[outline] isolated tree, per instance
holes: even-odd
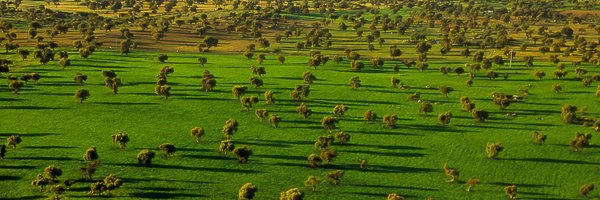
[[[159,54],[158,57],[157,56],[159,62],[163,63],[167,62],[165,61],[168,60],[168,55],[164,54]]]
[[[420,91],[419,93],[418,91],[414,93],[407,96],[407,100],[410,101],[419,101],[420,99]]]
[[[269,116],[269,112],[266,109],[262,108],[263,109],[258,109],[255,111],[255,115],[256,115],[260,122],[262,122]]]
[[[296,112],[305,119],[307,119],[311,114],[312,116],[312,109],[308,108],[305,103],[301,103],[297,108],[296,106]]]
[[[248,158],[252,155],[252,151],[249,146],[245,145],[244,146],[235,148],[232,152],[238,159],[240,163],[246,163],[248,162]]]
[[[264,95],[266,103],[269,104],[274,104],[273,91],[271,90],[267,90],[269,91],[265,91]]]
[[[348,109],[348,107],[342,104],[340,104],[336,105],[333,109],[333,115],[339,118],[344,116],[344,114]]]
[[[308,84],[312,84],[314,81],[315,80],[317,79],[315,75],[313,75],[310,71],[306,71],[303,73],[303,77],[304,83]]]
[[[579,122],[579,120],[577,116],[576,115],[577,107],[574,105],[568,104],[566,104],[562,106],[561,111],[561,118],[564,123],[571,124],[578,124]]]
[[[352,71],[353,71],[357,72],[362,70],[364,67],[364,63],[357,61],[352,61],[351,63],[351,67]]]
[[[16,78],[13,80],[9,80],[9,88],[13,90],[13,94],[17,95],[21,86],[23,85],[21,81],[20,83]]]
[[[472,109],[474,110],[471,110],[472,117],[478,122],[484,122],[489,116],[488,112],[484,110]]]
[[[234,86],[232,89],[232,93],[235,98],[239,100],[240,100],[240,99],[245,93],[248,88],[247,86]]]
[[[80,168],[80,171],[84,178],[84,179],[88,180],[92,180],[93,174],[95,173],[96,169],[99,165],[99,160],[93,160],[95,161],[87,162],[86,161],[86,165],[84,167]]]
[[[336,128],[336,124],[340,122],[339,121],[337,118],[328,116],[324,116],[320,121],[321,124],[327,131],[332,132],[330,131]]]
[[[335,149],[329,148],[324,148],[326,149],[321,149],[319,156],[326,164],[330,164],[337,155],[337,151]]]
[[[262,77],[265,73],[266,75],[266,72],[265,67],[258,67],[253,65],[252,67],[251,65],[252,74],[257,75],[260,77]]]
[[[63,70],[67,67],[71,65],[71,62],[69,58],[61,58],[59,62],[60,65]]]
[[[277,57],[277,60],[281,63],[279,64],[284,64],[286,59],[285,56],[284,56],[281,54],[280,53]]]
[[[112,142],[115,143],[119,143],[119,145],[120,149],[124,149],[129,141],[130,141],[130,139],[128,135],[125,131],[122,131],[112,135]]]
[[[473,187],[480,184],[480,179],[477,179],[469,178],[466,183],[467,187],[467,192],[471,192]]]
[[[254,96],[243,96],[240,100],[241,103],[243,107],[244,107],[247,112],[250,111],[250,110],[254,104],[258,103],[258,97]]]
[[[320,164],[321,166],[322,160],[318,155],[314,154],[310,154],[308,157],[309,165],[310,167],[314,168],[319,166]]]
[[[199,57],[198,60],[199,63],[203,68],[204,66],[207,62],[207,58],[205,57]]]
[[[95,161],[99,159],[99,157],[95,146],[90,146],[83,155],[84,162],[85,161]]]
[[[200,139],[204,134],[205,132],[203,128],[201,127],[195,127],[191,129],[191,136],[194,137],[195,143],[198,144],[200,140]]]
[[[419,111],[420,113],[424,113],[426,115],[431,112],[433,112],[433,104],[428,100],[424,100],[426,101],[422,101],[419,107]]]
[[[558,84],[553,84],[552,86],[552,90],[556,93],[560,93],[562,91],[562,87]]]
[[[539,144],[543,144],[545,141],[547,137],[547,135],[540,134],[539,132],[535,131],[532,132],[532,137],[535,143]]]
[[[513,200],[517,199],[517,186],[515,185],[510,185],[512,186],[508,186],[504,187],[505,194],[507,195],[509,199]]]
[[[589,193],[594,190],[594,184],[592,183],[589,183],[582,185],[579,190],[580,195],[581,195],[587,198]]]
[[[8,146],[12,146],[13,149],[16,149],[16,146],[22,142],[22,140],[20,136],[18,135],[12,135],[7,138],[7,144]]]
[[[359,77],[355,76],[353,77],[351,77],[349,81],[349,85],[350,85],[352,89],[356,89],[360,87],[361,85],[361,81]]]
[[[342,131],[338,132],[336,132],[335,137],[336,138],[337,138],[339,143],[342,145],[343,145],[347,144],[350,140],[350,135]]]
[[[317,187],[318,182],[319,182],[317,178],[318,177],[313,176],[309,176],[304,182],[305,187],[311,188],[312,192],[315,192]]]
[[[17,51],[17,54],[22,58],[23,62],[30,54],[29,50],[23,49],[17,49],[16,53]]]
[[[206,43],[207,50],[205,51],[210,51],[208,50],[212,47],[216,47],[218,45],[219,41],[219,39],[215,37],[211,37],[213,36],[209,37],[206,37],[203,42],[205,45]]]
[[[263,86],[264,84],[263,80],[258,77],[253,77],[249,79],[249,83],[254,87],[252,88],[258,88]]]
[[[447,112],[438,114],[438,123],[443,126],[449,124],[452,117],[452,112],[450,111]]]
[[[234,150],[235,148],[235,146],[232,140],[223,140],[220,142],[219,151],[226,156],[228,151],[230,152]]]
[[[0,160],[5,159],[6,151],[6,145],[2,144],[0,144]]]
[[[371,122],[376,121],[377,117],[376,113],[371,110],[367,110],[363,115],[363,119],[367,122]]]
[[[280,193],[280,200],[303,200],[305,193],[300,190],[297,188],[291,188],[290,190],[284,191]]]
[[[171,156],[175,153],[176,149],[174,145],[169,143],[164,143],[160,145],[159,144],[159,148],[164,152],[167,157],[170,156]]]
[[[536,76],[540,81],[546,74],[546,73],[538,69],[534,71],[534,76]]]
[[[225,123],[222,129],[222,131],[225,137],[229,139],[230,139],[235,132],[237,132],[239,123],[238,124],[237,120],[230,118]]]
[[[386,199],[389,200],[405,200],[405,197],[399,195],[395,193],[392,193],[388,194]]]
[[[78,90],[77,90],[75,94],[75,98],[79,100],[81,104],[82,102],[83,104],[83,101],[87,99],[90,95],[89,90],[85,89],[80,89]]]
[[[44,173],[46,176],[47,177],[54,181],[57,177],[62,175],[63,172],[61,168],[58,167],[53,165],[50,165],[44,169]]]
[[[254,199],[255,194],[258,190],[256,186],[254,184],[250,183],[245,183],[240,189],[238,195],[238,200],[249,200]]]
[[[151,150],[147,149],[143,149],[137,154],[138,164],[140,165],[147,166],[151,165],[152,160],[155,156],[155,152],[154,152]]]
[[[503,147],[502,143],[497,142],[495,143],[490,143],[488,142],[486,146],[486,153],[488,158],[491,159],[496,159],[498,155],[502,150],[503,152],[504,147]]]
[[[453,183],[457,181],[459,174],[458,170],[457,170],[454,168],[449,167],[447,163],[445,163],[443,167],[445,175],[450,177],[451,179],[447,181]]]
[[[52,182],[53,181],[46,177],[45,178],[42,174],[38,174],[36,179],[33,180],[31,184],[35,187],[39,187],[40,188],[40,192],[44,192],[46,186]]]
[[[342,170],[335,170],[330,172],[325,175],[325,179],[333,185],[336,186],[340,184],[341,180],[341,179],[344,175],[344,171]]]
[[[385,127],[390,128],[396,128],[396,123],[398,119],[398,116],[395,114],[391,114],[393,115],[384,115],[383,120],[383,124],[384,122]]]
[[[438,88],[441,94],[442,94],[446,97],[448,97],[448,94],[453,91],[455,90],[451,87],[446,86],[444,85],[440,85],[442,86],[438,86],[440,87]]]
[[[278,128],[279,123],[283,120],[282,119],[279,115],[275,114],[271,114],[269,117],[269,121],[270,125],[274,128]]]

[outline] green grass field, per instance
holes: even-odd
[[[0,195],[2,199],[46,198],[49,194],[41,193],[29,183],[49,165],[58,165],[64,170],[60,180],[81,178],[79,168],[83,166],[82,154],[89,146],[96,146],[102,163],[95,175],[95,181],[113,173],[124,180],[124,185],[112,193],[113,197],[137,199],[198,198],[221,199],[235,199],[240,186],[247,182],[253,182],[259,190],[255,199],[276,199],[281,191],[297,186],[307,193],[306,199],[383,199],[389,193],[395,192],[411,199],[504,199],[503,186],[517,184],[520,199],[579,199],[578,188],[585,183],[598,183],[600,152],[598,138],[592,138],[592,146],[577,154],[567,145],[576,132],[592,132],[589,127],[563,124],[560,119],[560,107],[566,103],[589,107],[588,116],[600,116],[600,107],[594,93],[595,87],[584,88],[573,73],[561,81],[553,77],[554,65],[538,62],[534,68],[527,68],[516,62],[512,69],[494,66],[497,72],[510,74],[509,80],[487,80],[480,71],[472,88],[465,85],[466,75],[443,75],[437,70],[442,66],[458,67],[467,62],[442,59],[431,60],[429,70],[403,69],[396,75],[391,69],[393,61],[387,61],[383,69],[366,68],[361,72],[351,72],[347,60],[338,66],[331,61],[315,70],[307,68],[305,56],[288,56],[285,66],[280,64],[269,54],[264,64],[268,73],[263,77],[266,86],[256,89],[250,88],[246,95],[258,96],[261,101],[248,113],[231,94],[232,85],[247,85],[252,74],[249,68],[256,61],[244,59],[241,55],[207,54],[208,64],[202,68],[196,61],[198,54],[170,53],[168,61],[163,64],[156,60],[157,53],[135,51],[128,56],[101,50],[84,60],[71,51],[72,66],[62,71],[56,62],[41,66],[31,60],[17,63],[11,74],[38,72],[43,78],[37,83],[31,82],[15,96],[4,85],[0,90],[0,108],[4,116],[0,122],[0,141],[13,134],[20,134],[24,141],[15,149],[8,149],[6,160],[0,160],[0,188],[5,188]],[[318,121],[329,115],[336,104],[344,104],[350,107],[336,129],[349,133],[352,137],[348,145],[334,145],[339,154],[331,165],[315,169],[309,168],[306,156],[317,152],[312,145],[317,137],[328,134]],[[232,137],[237,145],[248,145],[255,151],[247,164],[239,164],[236,158],[220,156],[218,145],[223,136],[220,129],[229,117],[240,121],[239,131]],[[311,87],[311,96],[305,101],[314,113],[309,119],[303,119],[294,111],[299,102],[290,100],[289,92],[302,81],[302,72],[311,70],[319,78]],[[525,102],[512,104],[503,113],[492,103],[490,95],[494,91],[517,95],[519,86],[533,85]],[[172,88],[172,97],[166,100],[154,94],[155,75],[165,64],[176,68],[168,80]],[[460,96],[468,96],[475,101],[477,107],[491,112],[490,119],[483,123],[474,122],[469,113],[461,111],[459,101]],[[105,69],[113,69],[124,82],[117,96],[103,85],[101,73]],[[253,111],[260,107],[284,117],[279,129],[271,128],[268,123],[259,123]],[[421,98],[437,102],[432,113],[425,115],[418,112],[419,103],[407,101],[407,96],[417,91],[421,92]],[[151,167],[137,167],[136,153],[146,147],[158,152]],[[203,69],[209,69],[218,82],[214,92],[203,92],[199,86]],[[68,198],[88,198],[90,183],[82,180],[65,193]],[[485,158],[486,142],[503,142],[505,149],[496,161]],[[340,185],[335,187],[324,181],[323,175],[335,169],[343,169],[346,173]],[[131,141],[124,151],[111,142],[111,135],[123,130],[129,133]],[[459,183],[447,183],[442,167],[445,162],[460,171]],[[397,129],[383,128],[381,117],[387,114],[398,114],[400,118]],[[200,144],[195,144],[189,132],[195,126],[203,126],[208,131]],[[454,116],[450,125],[441,128],[437,123],[437,113],[452,111]],[[178,151],[167,159],[158,148],[158,144],[174,143]],[[320,177],[321,182],[313,194],[302,182],[311,175]],[[530,137],[533,129],[549,136],[544,145],[535,145]],[[92,97],[79,104],[73,95],[79,88],[89,89]],[[443,83],[456,89],[446,98],[435,89],[426,89],[426,84],[436,88]],[[370,108],[380,116],[376,123],[364,123],[361,115]],[[469,178],[479,178],[483,182],[470,193],[466,192],[464,182]],[[90,76],[85,87],[78,86],[72,80],[77,71]],[[267,90],[275,91],[276,105],[266,105],[262,95]],[[353,91],[347,84],[351,76],[360,76],[363,86]],[[391,76],[399,78],[411,90],[401,90],[390,86]],[[542,69],[549,75],[539,82],[532,74],[533,69]],[[366,170],[359,169],[357,159],[367,159],[369,163]],[[562,93],[553,93],[550,85],[558,83],[564,88]],[[584,64],[590,74],[599,73],[600,69]],[[3,58],[19,59],[13,54],[1,54]],[[517,117],[505,117],[506,112],[515,112]]]

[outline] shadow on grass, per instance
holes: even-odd
[[[600,163],[596,162],[592,162],[575,160],[554,159],[552,158],[505,158],[501,160],[518,161],[535,162],[544,163],[548,163],[567,164],[577,164],[596,165],[600,165]]]
[[[400,189],[411,190],[430,191],[440,191],[437,189],[429,188],[425,188],[409,186],[402,186],[384,185],[371,185],[363,184],[350,184],[348,185],[359,187],[373,188],[377,188],[396,189]]]
[[[17,169],[15,170],[24,169],[36,169],[36,167],[34,166],[23,165],[20,165],[16,166],[0,166],[0,169]]]
[[[237,169],[220,168],[202,167],[194,167],[184,166],[168,165],[154,164],[147,166],[141,166],[137,164],[121,164],[115,163],[117,164],[106,164],[109,165],[117,166],[136,167],[143,168],[164,169],[169,169],[182,170],[203,171],[213,172],[232,173],[262,173],[262,171],[253,170]]]
[[[136,198],[151,199],[167,199],[182,198],[186,198],[191,199],[198,198],[207,197],[206,195],[196,194],[173,193],[170,193],[155,191],[157,192],[138,192],[130,193],[131,196]]]
[[[408,152],[381,152],[366,150],[337,150],[340,152],[353,153],[374,155],[383,156],[402,157],[423,157],[427,154]]]
[[[493,185],[502,186],[516,185],[518,187],[536,188],[553,187],[555,187],[555,185],[541,184],[534,184],[516,183],[498,182],[490,182],[489,184]],[[546,194],[544,195],[549,195],[547,194]]]
[[[360,195],[363,196],[367,196],[375,198],[383,199],[384,198],[389,194],[387,193],[381,193],[363,192],[350,192],[350,194]],[[408,195],[402,194],[403,197],[417,198],[417,196],[412,195]],[[359,197],[358,199],[360,199]]]
[[[165,179],[158,178],[123,178],[124,182],[129,183],[137,183],[152,182],[156,182],[160,181],[172,183],[174,182],[177,183],[187,183],[204,185],[205,184],[212,184],[213,182],[204,181],[186,180]]]
[[[266,155],[262,154],[264,155],[257,155],[254,157],[265,158],[277,159],[288,160],[296,160],[303,161],[307,160],[307,158],[306,156],[302,156],[284,155]]]
[[[373,165],[367,165],[366,169],[360,169],[358,163],[354,165],[339,165],[332,163],[333,164],[323,165],[314,169],[327,169],[336,170],[355,171],[364,172],[387,173],[424,173],[441,172],[441,170],[428,168],[414,167],[395,166]],[[267,165],[295,167],[310,168],[307,161],[306,163],[279,163],[267,164]]]
[[[109,105],[128,105],[126,106],[133,105],[159,105],[159,103],[141,102],[92,102],[92,104]]]
[[[0,137],[7,137],[13,135],[19,135],[23,137],[39,137],[55,135],[61,135],[57,133],[0,133]]]
[[[181,155],[181,157],[184,157],[194,159],[200,159],[217,160],[238,160],[232,157],[228,157],[220,155]]]
[[[31,195],[29,196],[18,197],[10,198],[3,198],[5,197],[1,198],[4,200],[22,200],[39,199],[47,199],[48,197],[49,196],[39,195]]]
[[[52,145],[49,145],[45,146],[27,146],[24,148],[31,149],[70,149],[75,148],[77,147],[67,146],[60,146]]]
[[[0,107],[0,110],[47,110],[64,109],[69,109],[65,107],[53,107],[35,106],[2,106],[4,107]],[[74,95],[72,94],[68,95],[70,96]]]
[[[389,150],[425,150],[425,148],[417,147],[406,146],[394,145],[375,145],[363,144],[359,144],[350,143],[345,145],[345,146],[358,147],[362,147],[375,148]]]
[[[72,158],[66,157],[11,157],[8,159],[17,160],[32,160],[49,161],[66,161],[77,160]]]
[[[0,181],[5,181],[14,180],[18,180],[22,179],[22,177],[14,176],[10,176],[0,175]]]

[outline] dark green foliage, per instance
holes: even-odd
[[[151,150],[147,149],[143,149],[137,154],[138,164],[143,166],[147,166],[151,165],[152,161],[152,160],[155,156],[155,152],[154,152]]]

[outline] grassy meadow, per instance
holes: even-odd
[[[101,163],[93,179],[98,180],[112,173],[123,179],[125,185],[111,193],[113,197],[133,199],[165,199],[170,198],[193,199],[235,199],[240,186],[249,181],[259,188],[256,199],[275,199],[281,191],[297,186],[306,192],[306,199],[383,199],[387,194],[395,192],[411,199],[504,199],[503,186],[517,184],[520,199],[579,199],[578,189],[583,183],[598,181],[600,161],[598,139],[593,137],[591,147],[577,154],[567,145],[576,132],[592,132],[589,127],[562,124],[560,117],[561,106],[566,103],[588,107],[588,116],[600,116],[600,107],[594,93],[595,87],[584,88],[574,74],[560,80],[553,77],[554,65],[537,61],[534,68],[526,68],[519,62],[513,63],[513,68],[494,66],[495,72],[511,74],[508,80],[489,80],[479,71],[472,87],[465,85],[466,75],[443,75],[438,71],[441,66],[458,67],[464,64],[463,58],[432,59],[428,70],[421,72],[414,68],[402,68],[398,74],[390,70],[395,61],[387,61],[383,69],[366,68],[361,72],[351,71],[347,60],[338,65],[331,61],[315,70],[307,68],[305,56],[286,56],[286,63],[281,65],[273,54],[268,54],[264,63],[267,73],[263,78],[265,85],[257,89],[249,86],[248,79],[252,76],[250,66],[257,63],[238,54],[207,53],[208,63],[203,67],[197,63],[198,53],[168,53],[169,59],[164,63],[157,62],[157,52],[135,51],[127,56],[111,51],[99,50],[87,59],[80,58],[72,51],[72,66],[62,70],[55,61],[43,66],[31,59],[16,64],[10,74],[37,72],[43,77],[38,83],[30,82],[15,96],[5,87],[1,87],[0,106],[4,116],[0,122],[0,141],[13,134],[20,134],[24,141],[15,149],[8,149],[6,160],[0,160],[0,199],[44,198],[48,196],[30,185],[31,181],[49,165],[56,165],[64,169],[60,180],[74,179],[78,180],[66,194],[69,199],[88,199],[89,182],[82,180],[78,169],[84,165],[82,155],[89,146],[97,146]],[[346,104],[349,108],[335,131],[344,131],[352,136],[348,145],[334,144],[339,154],[330,166],[313,169],[308,166],[307,155],[318,152],[313,145],[318,136],[330,134],[318,123],[323,116],[330,116],[336,104]],[[221,156],[217,148],[222,137],[221,128],[228,117],[240,121],[238,132],[233,135],[236,146],[249,145],[254,153],[247,164],[239,164],[235,156]],[[289,94],[296,84],[302,84],[302,72],[309,70],[317,77],[308,99],[304,101],[314,112],[310,119],[303,119],[294,111],[299,102],[292,101]],[[511,104],[504,112],[491,102],[491,92],[519,94],[518,87],[532,85],[524,102]],[[154,94],[155,76],[164,65],[172,66],[176,71],[168,77],[172,97],[166,100]],[[245,112],[230,92],[234,85],[245,85],[250,87],[246,95],[259,96],[260,102],[249,112]],[[470,113],[461,110],[459,100],[462,95],[474,100],[477,108],[490,111],[490,119],[482,123],[473,121]],[[116,96],[104,86],[101,70],[114,70],[124,83]],[[267,122],[260,123],[254,113],[260,107],[284,118],[279,128],[271,128]],[[418,112],[419,103],[407,101],[407,95],[419,91],[422,98],[434,102],[434,112],[427,115]],[[137,166],[136,153],[146,147],[158,153],[150,167]],[[206,69],[216,76],[217,86],[213,92],[203,92],[200,87],[201,73]],[[485,148],[487,142],[503,142],[505,149],[496,160],[486,159]],[[346,172],[340,185],[333,186],[324,181],[323,175],[336,168]],[[111,135],[125,130],[132,140],[123,151],[111,141]],[[442,167],[445,162],[460,171],[459,183],[447,183]],[[382,126],[381,117],[388,114],[399,114],[398,127],[392,130]],[[205,127],[206,133],[200,144],[195,144],[189,132],[195,126]],[[319,176],[321,181],[314,193],[302,185],[307,176]],[[453,111],[452,123],[444,127],[437,124],[437,113]],[[178,151],[168,159],[158,148],[158,144],[174,143]],[[535,145],[530,136],[533,129],[549,136],[544,145]],[[73,97],[78,88],[90,89],[91,97],[81,104]],[[464,190],[467,178],[479,178],[483,182],[469,193]],[[379,117],[376,123],[365,123],[361,116],[371,108]],[[262,95],[267,89],[275,92],[276,105],[266,105]],[[74,84],[73,77],[77,71],[89,76],[85,86]],[[353,91],[348,84],[348,78],[359,75],[363,86]],[[403,90],[391,86],[390,79],[393,75],[411,88]],[[440,85],[452,86],[455,90],[445,97],[436,89]],[[541,69],[549,75],[540,81],[532,75],[533,69]],[[368,159],[367,169],[360,170],[357,159]],[[552,92],[551,85],[557,83],[564,87],[561,93]],[[591,74],[600,73],[599,68],[582,64]],[[2,58],[19,59],[15,54],[0,54]],[[516,113],[516,117],[506,117],[505,113]]]

